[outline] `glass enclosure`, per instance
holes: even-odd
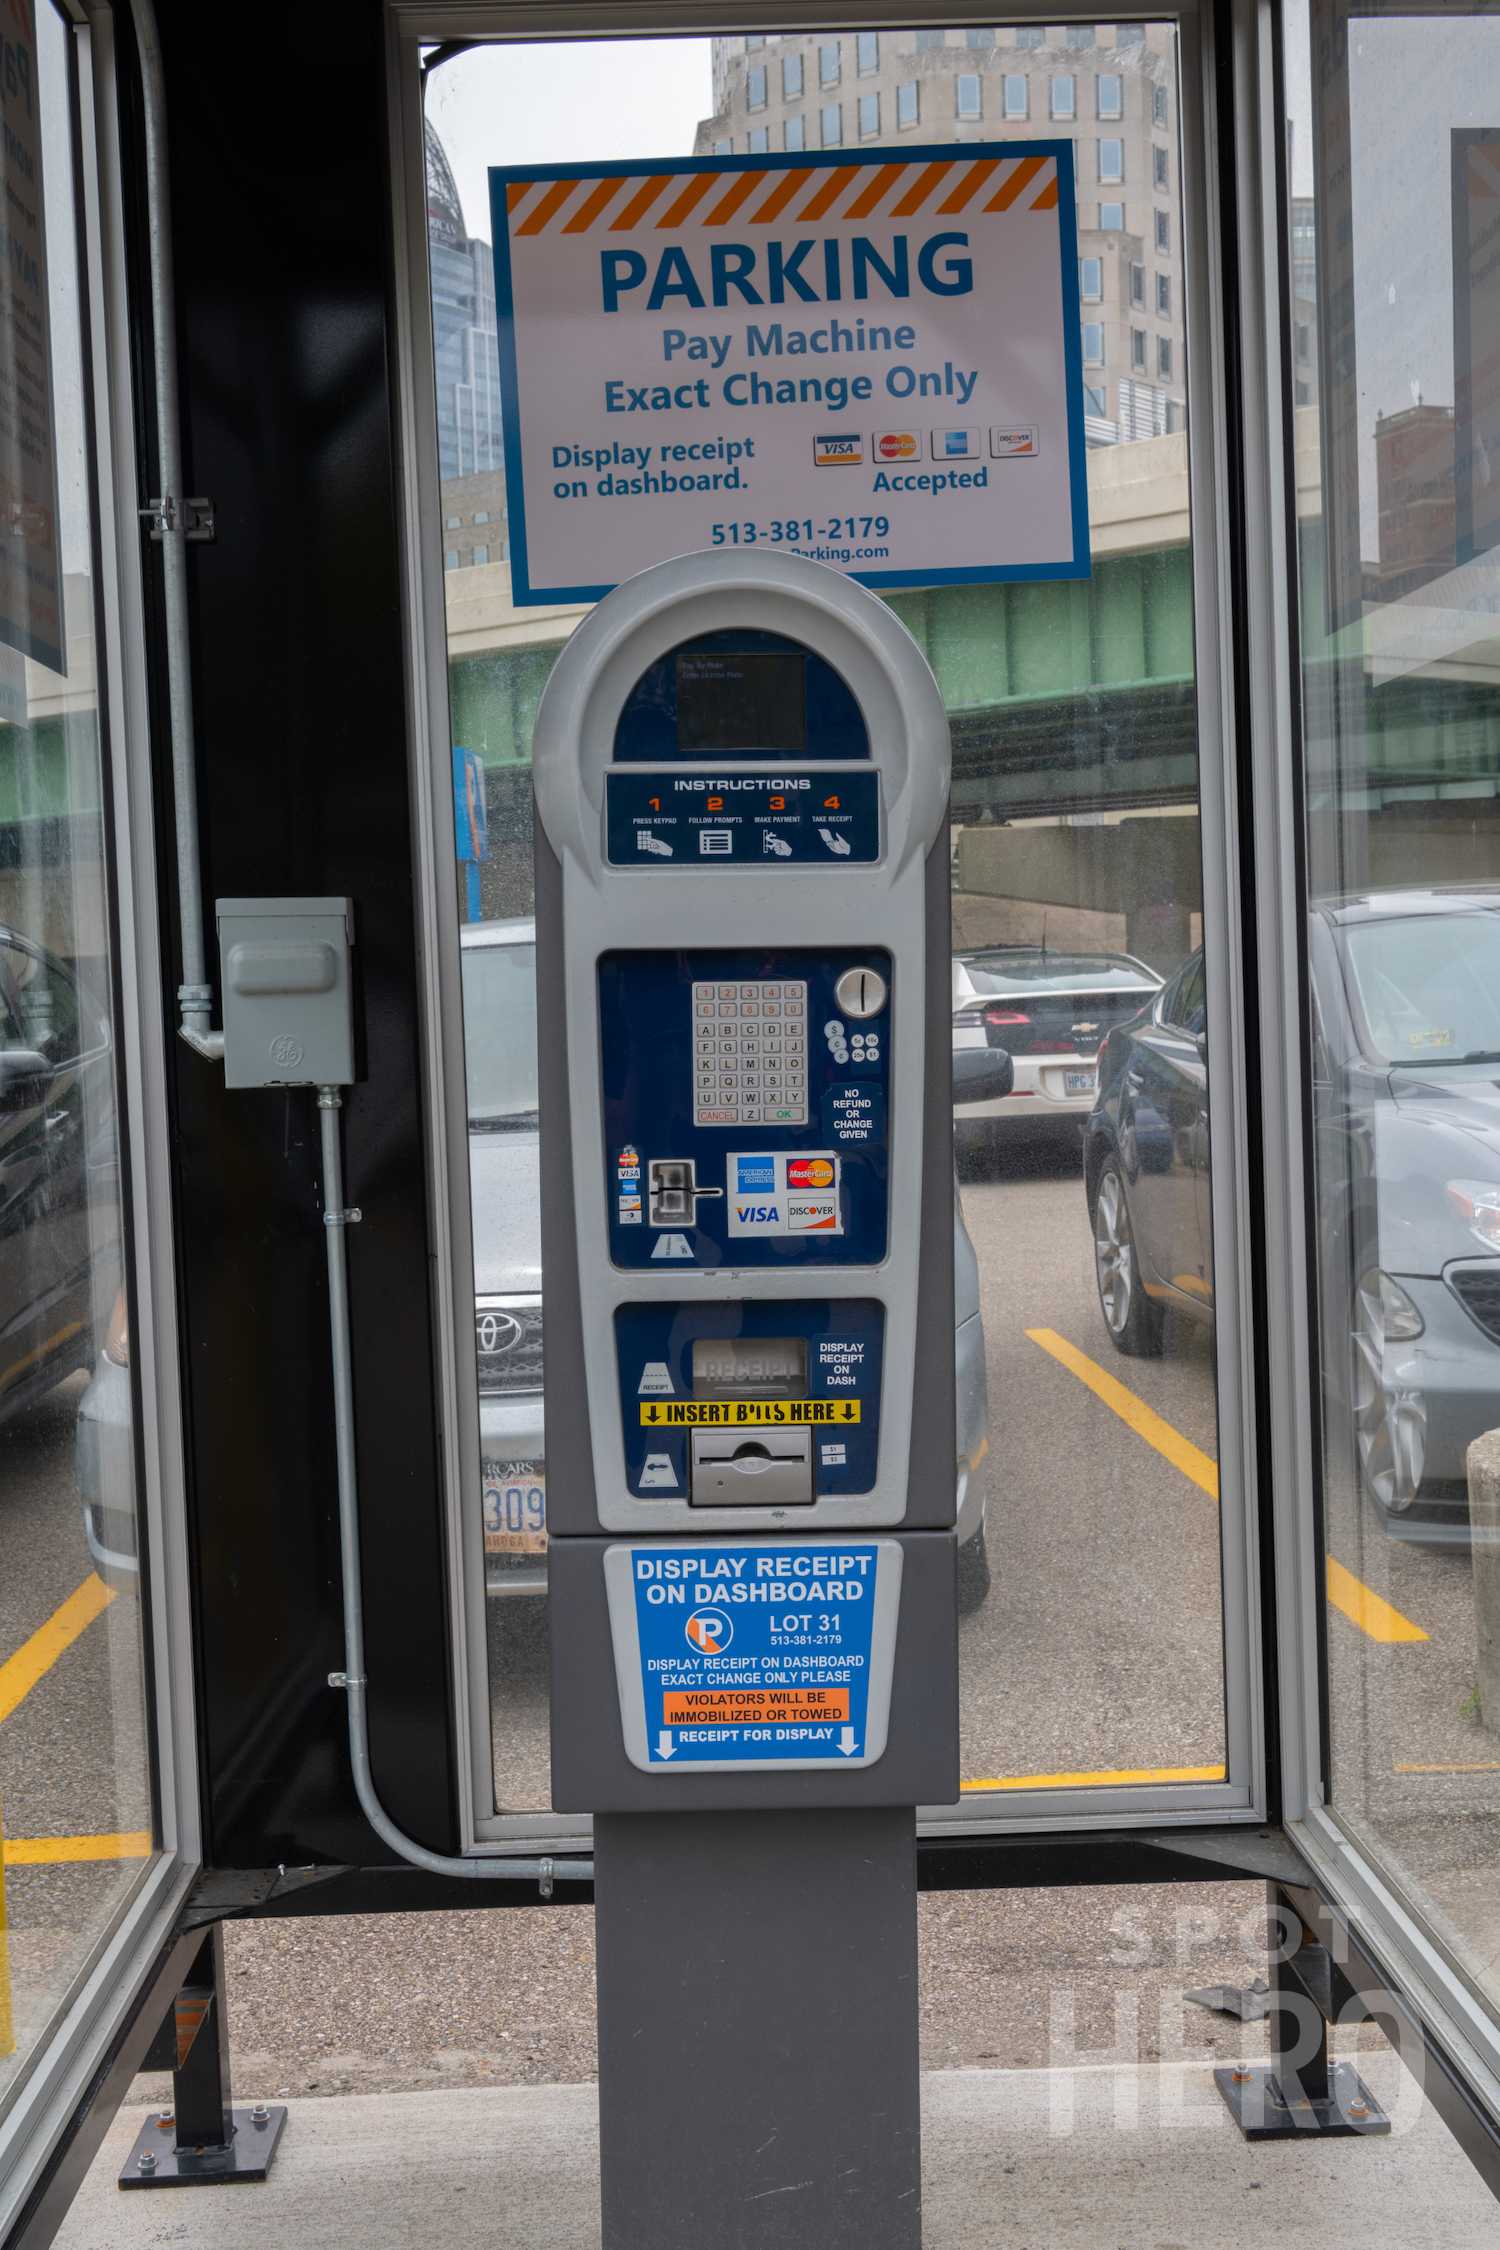
[[[1500,506],[1500,17],[1492,8],[1369,14],[1295,0],[1286,17],[1290,184],[1288,379],[1293,402],[1306,814],[1307,926],[1324,1535],[1331,1598],[1326,1648],[1329,1807],[1497,2011],[1495,1872],[1500,1863],[1500,1515],[1495,1430],[1500,1417],[1500,647],[1495,625]],[[1365,1595],[1339,1604],[1354,1579]]]
[[[538,697],[557,652],[584,610],[513,602],[487,169],[491,164],[639,162],[645,197],[659,162],[829,148],[901,171],[908,127],[924,145],[1065,137],[1076,163],[1080,337],[1092,573],[1085,581],[922,586],[888,596],[931,662],[952,720],[953,1050],[1009,1049],[1013,1093],[956,1113],[959,1414],[953,1456],[959,1510],[964,1794],[1004,1812],[1014,1791],[1201,1788],[1226,1778],[1224,1570],[1239,1494],[1220,1504],[1208,1061],[1222,928],[1205,930],[1200,765],[1221,752],[1200,746],[1189,454],[1190,212],[1185,202],[1179,37],[1170,22],[808,36],[471,48],[440,61],[426,80],[425,146],[440,503],[459,846],[482,1483],[471,1502],[484,1547],[495,1806],[502,1814],[546,1808],[546,1448],[540,1391],[544,1300],[537,1213],[536,1005],[532,980],[530,738]]]
[[[121,1910],[152,1849],[153,1809],[138,1570],[135,1416],[126,1297],[118,1032],[113,1010],[106,770],[100,723],[99,585],[72,87],[73,39],[60,14],[42,0],[34,58],[9,47],[30,11],[16,11],[8,28],[5,178],[9,255],[0,289],[0,1459],[0,2111]]]

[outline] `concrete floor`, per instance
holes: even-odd
[[[1247,2146],[1228,2121],[1206,2070],[1172,2065],[1069,2071],[953,2071],[924,2079],[925,2250],[1308,2250],[1368,2250],[1375,2243],[1411,2250],[1489,2250],[1500,2234],[1496,2204],[1392,2054],[1361,2056],[1360,2069],[1394,2115],[1389,2139]],[[299,2250],[399,2250],[441,2243],[446,2250],[598,2250],[594,2088],[575,2084],[296,2101],[270,2181],[231,2192],[197,2189],[121,2194],[114,2181],[144,2112],[122,2113],[57,2240],[57,2250],[253,2250],[295,2242]]]

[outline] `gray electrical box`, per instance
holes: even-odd
[[[216,902],[222,977],[225,1084],[233,1090],[277,1085],[348,1085],[354,1078],[350,953],[353,941],[352,903],[346,898],[227,898]]]

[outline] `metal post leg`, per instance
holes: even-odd
[[[288,2115],[284,2106],[260,2104],[236,2109],[232,2104],[228,2026],[224,1992],[222,1925],[216,1924],[205,1935],[146,2064],[157,2067],[170,2062],[173,2078],[173,2108],[153,2114],[142,2128],[118,2182],[122,2189],[265,2179]]]
[[[1268,1886],[1270,1973],[1270,2001],[1267,2020],[1272,2060],[1268,2064],[1219,2067],[1214,2071],[1215,2083],[1245,2137],[1249,2140],[1364,2136],[1389,2134],[1390,2122],[1350,2062],[1330,2062],[1327,2031],[1335,2012],[1335,1965],[1326,1949],[1314,1941],[1288,1898],[1273,1884]]]

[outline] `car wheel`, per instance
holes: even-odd
[[[986,1529],[982,1523],[980,1529],[957,1551],[957,1603],[959,1616],[968,1616],[978,1610],[986,1600],[991,1586],[991,1574],[987,1551]]]
[[[1094,1246],[1096,1278],[1102,1314],[1113,1345],[1126,1356],[1154,1357],[1161,1354],[1164,1322],[1163,1310],[1148,1297],[1143,1287],[1122,1176],[1116,1158],[1109,1157],[1102,1168],[1096,1191],[1094,1211]]]
[[[1384,1308],[1376,1291],[1360,1283],[1354,1289],[1351,1322],[1351,1402],[1359,1478],[1363,1490],[1382,1515],[1402,1515],[1410,1509],[1420,1494],[1424,1469],[1427,1419],[1425,1393],[1420,1387],[1395,1381],[1391,1370]]]

